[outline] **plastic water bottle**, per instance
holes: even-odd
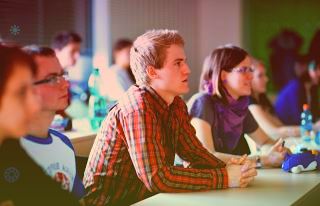
[[[101,77],[100,76],[99,69],[95,68],[96,69],[93,69],[88,81],[88,85],[90,93],[91,94],[89,100],[89,112],[90,123],[93,130],[95,130],[99,128],[107,113],[107,106],[105,98],[100,94]]]
[[[308,104],[304,104],[303,107],[303,111],[301,114],[301,127],[300,125],[301,135],[302,141],[305,146],[309,145],[311,141],[312,125],[312,115],[309,109],[309,108]]]

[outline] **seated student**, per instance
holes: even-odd
[[[132,73],[130,66],[130,50],[132,45],[132,41],[125,39],[119,39],[115,44],[113,48],[113,53],[114,63],[109,69],[101,71],[101,75],[103,79],[102,93],[111,101],[115,101],[119,99],[129,88],[129,87],[135,83],[135,80]]]
[[[23,52],[17,47],[0,46],[0,177],[0,205],[79,205],[72,195],[61,189],[60,185],[47,176],[41,168],[33,161],[21,147],[18,140],[21,136],[26,134],[28,128],[28,124],[34,116],[40,109],[37,98],[35,95],[32,83],[36,70],[36,66],[31,57]]]
[[[195,127],[198,138],[209,151],[216,156],[226,162],[235,155],[250,154],[250,150],[244,137],[244,133],[248,133],[259,146],[268,145],[273,145],[267,155],[251,157],[253,161],[261,162],[264,167],[279,167],[283,161],[286,150],[282,146],[282,139],[276,143],[273,139],[269,138],[265,133],[258,125],[248,109],[249,99],[251,92],[252,69],[250,58],[247,52],[237,46],[227,45],[216,49],[207,58],[204,64],[200,82],[200,93],[194,95],[188,103],[189,113],[192,117],[191,123]]]
[[[89,205],[128,205],[148,197],[157,193],[166,192],[172,193],[181,192],[202,191],[230,187],[246,187],[253,179],[256,174],[255,165],[245,159],[245,165],[240,165],[242,161],[234,161],[227,165],[208,152],[201,144],[196,137],[194,128],[190,124],[190,120],[185,103],[179,96],[189,91],[188,82],[190,70],[187,64],[184,49],[184,41],[177,31],[171,30],[153,30],[145,33],[136,39],[130,52],[130,63],[138,85],[133,85],[118,102],[109,113],[102,125],[90,154],[84,177],[84,183],[88,193],[86,200]],[[182,159],[190,163],[190,168],[186,168],[174,166],[175,153],[179,154]]]
[[[290,81],[279,93],[276,100],[275,105],[275,111],[277,115],[282,122],[287,125],[299,125],[301,120],[300,116],[303,109],[303,104],[308,104],[312,113],[314,121],[317,121],[320,116],[320,112],[318,92],[320,77],[320,59],[315,64],[311,64],[306,71],[302,72],[299,78]]]
[[[260,126],[267,134],[275,139],[282,137],[282,138],[289,137],[300,137],[300,126],[285,126],[277,116],[276,116],[274,108],[272,104],[268,98],[266,94],[266,87],[268,80],[266,73],[265,68],[262,62],[257,60],[253,59],[253,69],[254,67],[253,77],[251,85],[252,86],[252,90],[250,98],[249,109],[251,113]]]
[[[37,113],[29,124],[29,128],[28,135],[20,140],[22,146],[26,151],[46,172],[50,176],[60,183],[64,189],[74,193],[80,199],[84,194],[84,188],[82,182],[77,174],[75,156],[72,144],[68,138],[60,132],[50,129],[48,129],[52,121],[57,110],[61,110],[66,108],[68,104],[68,83],[65,79],[65,74],[53,50],[47,47],[27,46],[23,50],[32,56],[37,65],[37,74],[35,78],[34,86],[41,99],[41,110]]]

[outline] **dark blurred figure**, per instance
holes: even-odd
[[[320,59],[320,29],[318,29],[312,39],[310,45],[308,53],[308,58],[310,62],[315,61],[319,61]]]
[[[269,46],[272,50],[270,57],[270,66],[272,73],[272,79],[275,86],[277,90],[282,89],[290,80],[294,79],[296,75],[295,72],[295,66],[296,62],[299,57],[299,49],[301,48],[303,41],[302,37],[297,33],[293,31],[287,30],[289,29],[285,29],[282,31],[270,41]]]
[[[130,50],[132,46],[132,41],[128,39],[119,39],[115,44],[113,48],[113,64],[107,71],[102,71],[101,75],[104,83],[102,92],[104,96],[111,101],[118,100],[121,95],[126,91],[127,91],[129,87],[135,83],[134,77],[130,67]]]
[[[320,80],[320,61],[316,61],[312,64],[308,64],[307,69],[303,69],[297,78],[292,80],[281,90],[275,103],[275,107],[276,113],[282,122],[288,125],[300,125],[300,116],[303,108],[303,104],[308,104],[312,113],[314,122],[318,120],[320,114],[319,105],[318,89]],[[306,65],[305,57],[303,62],[298,64],[302,65]]]

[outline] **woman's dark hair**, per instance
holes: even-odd
[[[315,33],[311,41],[308,53],[308,57],[309,61],[320,59],[320,29],[318,29]]]
[[[245,59],[249,55],[246,51],[236,46],[230,45],[224,45],[226,46],[219,47],[211,52],[211,53],[205,60],[203,65],[199,88],[200,91],[205,91],[213,94],[224,98],[224,95],[222,91],[221,72],[223,70],[227,72],[231,72],[231,70]]]
[[[4,93],[7,82],[10,76],[13,73],[14,69],[18,69],[21,68],[16,66],[19,65],[23,65],[27,67],[31,71],[33,76],[36,74],[37,68],[35,63],[32,57],[20,49],[19,47],[15,46],[5,46],[0,44],[0,103]]]
[[[253,98],[263,109],[272,114],[275,114],[275,110],[271,102],[267,96],[266,93],[262,93],[258,95],[258,99],[254,98],[256,97],[251,96],[251,98]]]

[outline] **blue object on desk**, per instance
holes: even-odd
[[[309,151],[306,152],[294,154],[286,154],[285,159],[282,165],[282,169],[287,172],[298,173],[305,171],[309,171],[314,170],[317,168],[317,160],[319,164],[320,162],[319,154],[317,157],[314,155]]]
[[[315,159],[317,163],[317,169],[320,170],[320,154],[319,154],[317,155],[316,155]]]

